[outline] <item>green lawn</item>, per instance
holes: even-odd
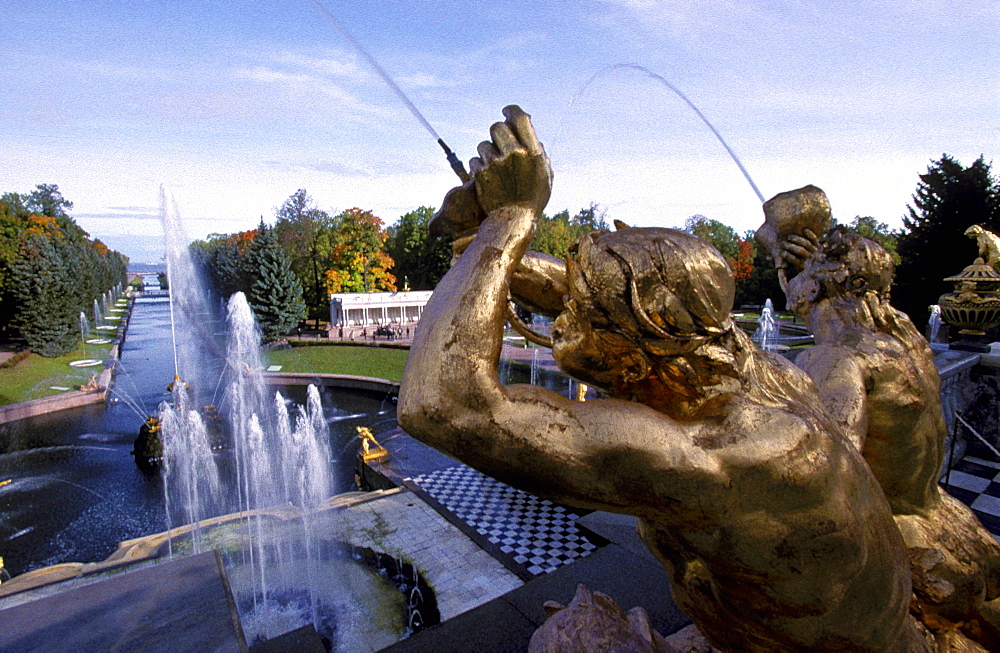
[[[283,372],[347,374],[382,378],[394,381],[401,381],[408,353],[405,349],[381,347],[323,345],[315,345],[265,352],[266,365],[280,365]]]
[[[67,391],[53,388],[67,388],[75,391],[82,384],[87,382],[92,374],[99,374],[104,369],[102,365],[79,368],[69,367],[69,362],[85,358],[104,360],[109,356],[110,345],[87,345],[85,357],[83,351],[79,349],[64,356],[53,358],[45,358],[34,353],[11,368],[0,368],[0,405],[40,398],[60,394]]]
[[[408,353],[405,349],[378,347],[321,345],[266,352],[266,365],[280,365],[283,372],[330,373],[367,376],[400,381]],[[69,362],[84,358],[84,351],[78,350],[62,357],[46,358],[33,354],[11,368],[0,368],[0,405],[57,395],[67,391],[58,388],[76,389],[89,380],[91,374],[99,374],[104,368],[100,365],[82,368],[69,367]],[[110,345],[87,345],[86,358],[104,360],[108,358]]]

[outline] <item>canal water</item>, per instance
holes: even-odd
[[[139,298],[135,303],[117,369],[110,402],[0,425],[0,482],[9,481],[0,487],[0,553],[11,575],[62,562],[91,562],[103,560],[115,550],[121,541],[162,531],[167,528],[161,479],[158,474],[145,474],[137,468],[130,453],[136,435],[146,416],[156,414],[159,404],[171,398],[166,388],[174,376],[168,298]],[[331,428],[332,465],[339,470],[337,492],[351,490],[353,462],[357,452],[356,425],[370,426],[377,433],[395,425],[395,404],[383,394],[338,391],[323,393],[324,411]],[[289,401],[304,402],[305,388],[281,389]],[[215,393],[221,409],[225,410],[225,396],[221,388]]]

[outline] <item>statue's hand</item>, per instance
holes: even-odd
[[[476,194],[475,181],[470,179],[467,183],[452,189],[447,193],[441,207],[431,220],[428,227],[431,236],[444,236],[456,240],[475,233],[483,219],[487,216],[479,204]]]
[[[478,148],[479,157],[470,160],[470,168],[474,178],[479,206],[487,213],[502,207],[513,206],[530,209],[536,215],[541,213],[548,201],[551,192],[552,174],[548,158],[531,125],[530,116],[513,104],[503,110],[506,120],[491,127],[491,141],[481,143]]]
[[[548,160],[530,122],[530,116],[514,105],[504,108],[506,122],[494,124],[491,128],[492,142],[482,142],[478,149],[480,156],[469,160],[473,178],[461,186],[451,189],[446,195],[440,209],[430,221],[429,230],[432,235],[449,237],[453,240],[454,262],[469,243],[489,211],[502,206],[527,206],[537,214],[544,208],[550,195],[552,175]]]
[[[801,271],[812,254],[819,249],[819,237],[812,229],[804,228],[802,235],[790,234],[780,243],[781,261],[784,265],[778,266],[792,269],[797,272]]]

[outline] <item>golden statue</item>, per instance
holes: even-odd
[[[1000,237],[978,225],[971,225],[963,234],[976,240],[978,249],[978,256],[982,258],[995,270],[1000,271]]]
[[[362,460],[366,462],[384,462],[390,457],[390,453],[378,442],[369,428],[360,426],[356,426],[356,430],[362,443]]]
[[[915,594],[914,609],[931,629],[938,632],[959,628],[990,650],[1000,648],[1000,631],[981,615],[983,603],[1000,595],[1000,546],[970,509],[938,487],[947,433],[940,400],[940,380],[929,345],[905,314],[890,306],[889,293],[894,273],[892,257],[879,244],[836,226],[820,240],[813,237],[787,236],[795,242],[783,258],[792,270],[802,270],[787,283],[787,308],[807,321],[817,343],[800,354],[795,362],[813,378],[825,409],[864,456],[885,493],[910,554]],[[789,200],[800,190],[781,194]]]
[[[398,403],[398,419],[407,432],[506,483],[571,505],[637,515],[641,537],[667,568],[675,601],[718,649],[738,651],[930,651],[909,611],[911,588],[906,551],[887,502],[868,466],[822,409],[809,376],[779,356],[759,351],[730,318],[734,289],[732,273],[719,253],[702,239],[673,229],[635,228],[595,232],[578,240],[564,266],[525,253],[537,218],[549,199],[552,172],[527,114],[508,106],[471,163],[473,180],[448,194],[438,218],[451,226],[460,256],[427,303],[407,364]],[[538,386],[500,384],[497,371],[508,295],[559,314],[553,327],[554,357],[561,370],[609,397],[580,403]]]

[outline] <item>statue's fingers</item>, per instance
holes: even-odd
[[[808,228],[804,228],[803,233],[812,243],[818,246],[820,238],[812,229]]]
[[[812,254],[812,250],[806,247],[801,246],[791,242],[786,242],[784,245],[786,256],[791,255],[797,256],[801,258],[807,258]]]
[[[497,150],[501,153],[508,153],[516,150],[523,149],[520,143],[508,124],[503,122],[493,123],[490,129],[490,133],[494,144]]]
[[[500,154],[494,146],[492,142],[486,141],[480,143],[477,149],[480,158],[485,165],[487,165],[492,161],[500,157]]]
[[[781,256],[783,263],[790,264],[797,267],[801,266],[802,262],[802,258],[795,255],[787,251],[784,251]],[[787,267],[786,265],[781,267]]]
[[[526,113],[519,107],[515,105],[511,105],[503,109],[504,115],[513,132],[528,152],[532,154],[540,154],[544,152],[543,148],[538,139],[530,120],[530,115]]]
[[[807,248],[814,242],[807,237],[796,234],[789,234],[784,241],[786,243],[792,243],[798,246]]]
[[[475,175],[477,172],[485,167],[485,164],[482,159],[478,157],[475,157],[469,160],[469,166],[470,174]]]

